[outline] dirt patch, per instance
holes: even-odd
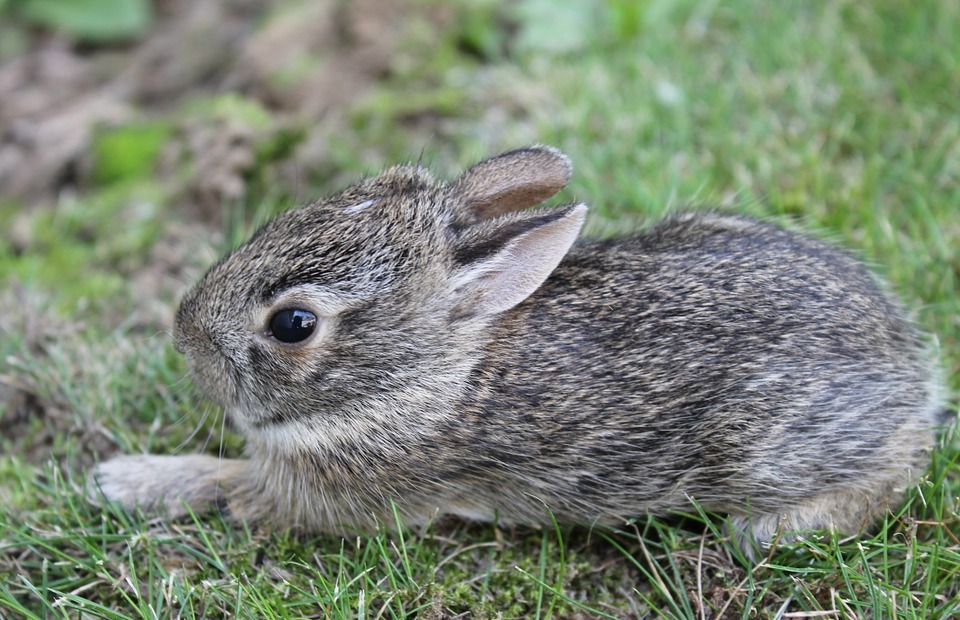
[[[62,188],[77,183],[77,163],[89,147],[93,128],[101,123],[121,121],[130,118],[131,108],[109,85],[100,84],[94,75],[91,61],[75,52],[64,39],[50,36],[39,41],[34,49],[0,69],[0,127],[4,128],[0,136],[0,195],[30,200],[45,200],[55,196]]]
[[[280,109],[293,111],[302,118],[315,119],[332,110],[347,105],[388,73],[407,20],[401,18],[413,8],[405,4],[380,0],[359,0],[347,3],[328,0],[291,6],[275,15],[264,27],[246,42],[242,50],[242,60],[231,75],[235,84],[249,89],[260,99]]]
[[[178,112],[185,101],[213,93],[238,92],[263,103],[280,121],[290,116],[306,126],[348,105],[390,72],[413,11],[439,27],[448,12],[413,4],[377,0],[297,2],[255,2],[251,0],[214,0],[207,2],[168,1],[158,4],[159,20],[149,34],[128,48],[83,48],[60,35],[37,36],[27,52],[0,69],[0,187],[0,194],[34,203],[48,201],[65,189],[84,184],[84,174],[90,167],[90,144],[96,128]],[[192,175],[198,186],[186,194],[199,196],[202,202],[234,198],[242,192],[243,174],[250,162],[233,154],[226,156],[237,173]],[[189,123],[179,127],[201,167],[210,161],[223,159],[223,140],[210,137],[211,128]],[[173,176],[163,179],[171,183],[179,182]]]

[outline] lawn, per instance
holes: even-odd
[[[220,412],[194,390],[168,335],[178,297],[219,255],[243,240],[262,221],[284,208],[337,190],[394,162],[420,160],[446,178],[487,155],[531,143],[553,144],[571,156],[576,171],[560,198],[590,205],[586,235],[625,235],[679,208],[718,208],[768,218],[846,246],[876,267],[939,345],[946,382],[960,389],[960,5],[955,0],[841,2],[533,0],[298,2],[129,3],[133,12],[102,12],[114,2],[78,2],[65,12],[66,0],[0,0],[0,482],[0,618],[396,618],[948,618],[960,616],[960,433],[948,428],[923,480],[896,511],[859,540],[821,535],[750,561],[724,536],[723,515],[642,516],[617,531],[554,527],[538,530],[441,520],[423,531],[308,537],[202,514],[171,522],[86,501],[85,474],[94,463],[120,453],[240,455],[243,445]]]

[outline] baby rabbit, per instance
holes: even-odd
[[[394,507],[408,524],[421,524],[440,514],[517,523],[559,522],[617,524],[637,515],[690,509],[692,498],[706,509],[730,514],[735,533],[761,543],[802,530],[830,528],[854,534],[893,506],[926,469],[937,425],[944,422],[939,376],[931,351],[899,305],[857,260],[819,241],[742,217],[712,213],[678,214],[637,237],[575,243],[587,210],[582,203],[527,211],[560,190],[572,174],[568,158],[552,148],[537,145],[481,161],[451,183],[437,182],[420,166],[397,166],[325,200],[283,213],[211,269],[183,299],[174,328],[175,348],[185,354],[195,382],[221,405],[246,438],[248,458],[125,456],[98,465],[94,478],[106,499],[176,512],[217,502],[237,517],[316,531],[368,530],[393,521]]]

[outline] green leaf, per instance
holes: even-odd
[[[107,42],[132,38],[144,32],[150,24],[152,16],[149,0],[29,0],[21,4],[22,15],[28,20],[47,27],[68,33],[82,40],[93,42]]]

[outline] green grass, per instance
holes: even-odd
[[[779,548],[754,565],[724,537],[722,517],[692,513],[665,519],[644,517],[621,532],[546,527],[543,531],[443,521],[422,532],[381,533],[353,538],[299,537],[263,526],[248,529],[206,514],[173,523],[93,505],[83,499],[84,474],[96,460],[117,452],[240,454],[242,443],[192,389],[163,329],[179,290],[259,220],[299,200],[330,191],[392,162],[422,158],[441,174],[451,174],[490,153],[532,142],[552,143],[571,155],[577,171],[563,197],[591,204],[590,234],[619,234],[688,204],[725,207],[809,229],[860,252],[916,310],[919,323],[938,338],[949,384],[960,388],[960,42],[960,5],[952,0],[848,2],[588,0],[559,13],[546,2],[527,0],[510,7],[477,0],[455,10],[439,40],[411,11],[411,27],[391,73],[341,114],[318,122],[328,151],[322,167],[300,171],[295,184],[279,173],[311,127],[274,123],[265,107],[230,97],[185,106],[147,127],[167,127],[198,110],[257,110],[257,127],[265,127],[245,198],[224,204],[222,226],[204,240],[177,206],[182,196],[140,176],[158,151],[155,142],[132,164],[123,159],[77,197],[27,210],[15,203],[0,204],[0,227],[13,232],[0,241],[0,552],[0,618],[428,617],[895,618],[951,618],[960,614],[960,450],[955,433],[944,438],[925,480],[873,535],[847,540],[826,535]],[[138,284],[172,238],[189,241],[183,268],[152,289]],[[127,139],[100,143],[100,151],[132,147]],[[109,135],[127,137],[148,126],[141,122]]]

